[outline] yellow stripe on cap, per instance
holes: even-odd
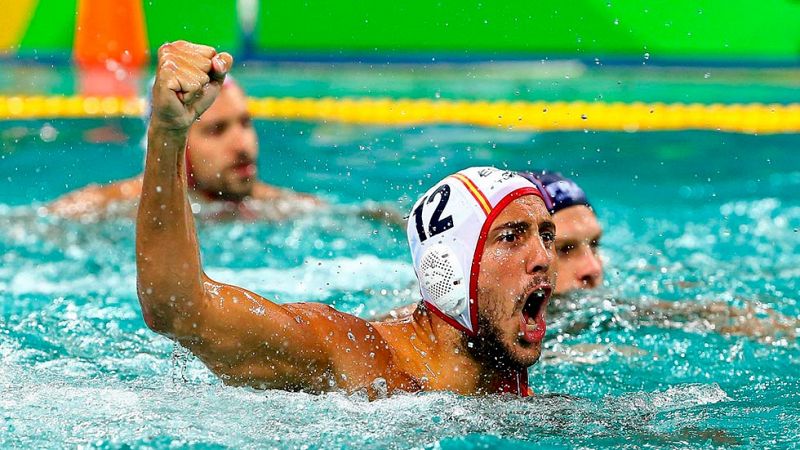
[[[470,192],[477,201],[482,208],[487,217],[491,211],[491,206],[485,196],[469,178],[459,173],[451,175],[461,181]]]

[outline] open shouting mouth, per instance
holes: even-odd
[[[520,317],[520,327],[519,336],[522,341],[529,343],[541,342],[543,340],[546,330],[545,318],[546,314],[546,307],[552,292],[552,288],[548,285],[540,285],[533,290],[524,300]]]

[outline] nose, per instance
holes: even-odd
[[[226,148],[237,157],[241,155],[247,155],[253,158],[257,152],[257,138],[253,128],[245,126],[237,121],[230,126],[228,134],[226,132]]]
[[[588,288],[593,288],[598,286],[602,279],[602,263],[598,254],[597,254],[590,248],[587,247],[583,249],[579,266],[576,275],[581,287]]]
[[[546,246],[541,238],[536,239],[530,239],[528,247],[526,265],[526,272],[531,274],[548,272],[554,257],[553,251]]]

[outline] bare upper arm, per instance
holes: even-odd
[[[204,298],[195,309],[196,313],[177,317],[172,327],[174,337],[199,357],[206,365],[230,384],[269,388],[317,391],[336,389],[352,390],[367,385],[390,368],[391,354],[385,342],[370,324],[360,318],[337,311],[329,306],[315,303],[276,304],[256,294],[241,288],[216,282],[207,278],[204,281]]]

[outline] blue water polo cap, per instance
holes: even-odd
[[[591,207],[584,190],[572,180],[564,176],[560,173],[546,170],[536,170],[532,171],[521,171],[517,173],[534,183],[544,195],[543,196],[547,207],[551,214],[572,206],[581,205]]]

